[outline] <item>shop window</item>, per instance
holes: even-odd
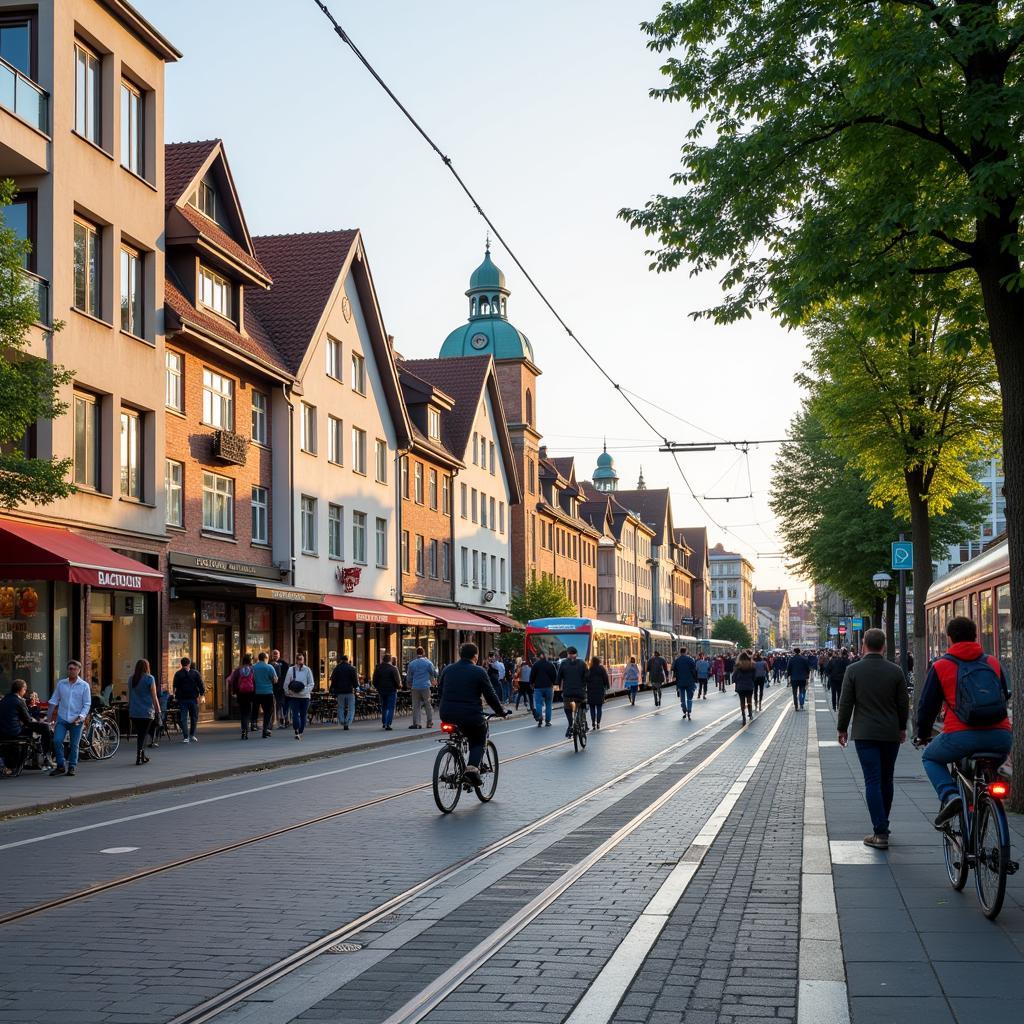
[[[352,523],[353,536],[352,557],[355,563],[366,564],[367,558],[366,545],[367,517],[365,512],[353,512]]]
[[[343,559],[344,511],[342,506],[329,503],[328,512],[328,536],[329,558]]]
[[[184,467],[181,462],[168,459],[165,463],[165,486],[166,520],[167,525],[183,527],[183,489]]]
[[[5,683],[4,694],[12,680],[21,679],[28,683],[29,691],[37,692],[41,700],[46,700],[52,689],[55,676],[51,671],[50,656],[50,586],[61,588],[61,584],[52,584],[44,581],[0,580],[0,671]],[[62,658],[67,654],[56,645],[58,659]],[[65,593],[63,608],[67,609],[67,597]]]
[[[265,544],[269,543],[269,519],[268,492],[267,488],[259,486],[253,486],[251,492],[251,539],[253,543]]]
[[[234,530],[233,516],[234,508],[234,481],[215,473],[203,472],[203,530],[227,534],[232,534]]]
[[[300,500],[301,549],[303,553],[315,555],[317,551],[317,498],[303,495]]]
[[[251,439],[256,443],[264,446],[268,444],[268,396],[260,391],[253,390],[251,394]]]
[[[142,483],[142,475],[143,419],[140,413],[132,410],[122,410],[120,417],[120,496],[141,500],[143,496]]]
[[[379,567],[386,567],[388,562],[387,549],[387,520],[377,516],[375,524],[375,547],[376,565]]]

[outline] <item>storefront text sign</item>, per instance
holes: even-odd
[[[143,586],[143,576],[136,574],[99,570],[97,574],[97,586],[119,589],[130,589],[141,590]]]

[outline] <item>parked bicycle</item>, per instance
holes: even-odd
[[[589,728],[587,718],[587,707],[584,701],[571,701],[573,715],[571,727],[571,733],[574,745],[574,750],[578,752],[586,749]]]
[[[120,733],[115,712],[109,708],[98,713],[94,712],[90,714],[80,737],[79,746],[80,757],[97,760],[105,760],[114,756],[120,745]],[[65,739],[65,747],[70,743],[69,739]]]
[[[465,779],[465,772],[469,748],[469,742],[455,724],[442,722],[441,727],[442,736],[440,741],[443,745],[435,760],[433,771],[433,793],[436,805],[443,814],[451,813],[458,803],[463,791],[475,790],[478,800],[488,803],[493,797],[498,783],[499,763],[497,751],[493,742],[487,738],[480,766],[481,783],[477,786]],[[489,731],[489,721],[492,716],[485,716]]]

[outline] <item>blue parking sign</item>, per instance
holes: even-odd
[[[892,543],[892,549],[891,566],[893,570],[913,570],[913,545],[911,541],[897,541]]]

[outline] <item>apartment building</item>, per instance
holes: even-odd
[[[686,591],[690,585],[691,576],[685,568],[679,565],[680,549],[676,542],[669,489],[651,489],[640,487],[634,490],[616,491],[615,498],[652,531],[649,562],[651,585],[651,622],[654,629],[672,633],[689,631],[680,629],[680,619],[686,617],[682,612],[690,608],[692,599]]]
[[[757,643],[762,647],[788,647],[795,643],[791,626],[789,593],[783,589],[775,590],[753,590],[753,600],[757,611],[758,621]]]
[[[735,617],[747,627],[753,638],[758,635],[758,622],[753,597],[753,581],[754,565],[745,557],[738,553],[727,551],[722,543],[717,543],[709,553],[711,588],[711,614],[712,624],[720,618],[727,615]]]

